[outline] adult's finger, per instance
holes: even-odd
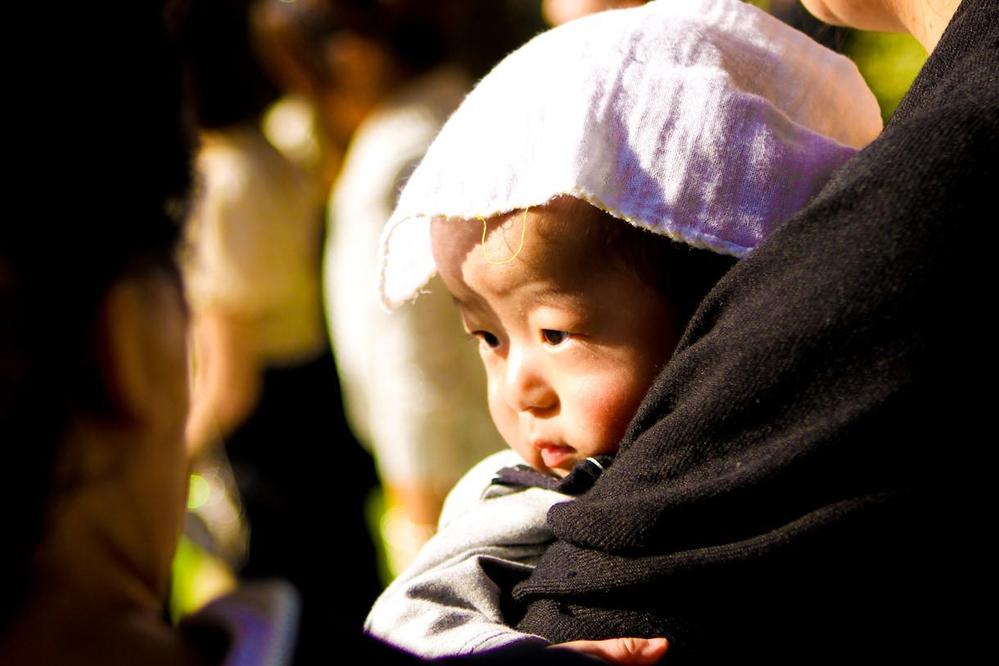
[[[668,641],[664,638],[633,638],[629,637],[594,641],[588,640],[568,642],[551,646],[552,648],[569,649],[596,657],[613,664],[643,666],[650,665],[658,663],[668,649]]]

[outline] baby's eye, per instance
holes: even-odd
[[[541,334],[544,342],[552,346],[555,346],[559,345],[569,338],[569,332],[550,329],[542,329]]]
[[[472,336],[477,338],[490,348],[494,348],[499,346],[499,339],[493,334],[487,331],[480,330],[470,332]]]

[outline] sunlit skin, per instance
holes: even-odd
[[[520,212],[487,220],[487,238],[483,244],[481,220],[435,220],[432,227],[434,257],[440,273],[461,312],[466,331],[477,339],[488,380],[488,401],[493,421],[508,444],[533,468],[562,477],[586,457],[614,452],[652,381],[675,347],[677,336],[671,310],[663,296],[609,256],[596,235],[581,233],[586,224],[598,224],[598,212],[587,204],[566,196],[543,208],[533,208],[525,215]]]
[[[862,29],[889,32],[902,31],[903,27],[893,10],[895,4],[893,0],[802,0],[802,4],[815,16],[825,22],[836,25],[853,25]]]
[[[647,0],[542,0],[541,6],[542,14],[548,24],[554,26],[559,25],[591,13],[612,9],[640,6]]]
[[[887,32],[910,32],[928,52],[933,50],[960,3],[960,0],[802,0],[802,4],[817,18],[827,23],[860,29]]]

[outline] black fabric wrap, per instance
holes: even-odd
[[[983,540],[994,521],[986,491],[992,410],[987,406],[996,343],[990,329],[999,178],[999,4],[993,0],[964,0],[934,53],[881,136],[846,165],[807,207],[728,273],[703,302],[632,423],[613,466],[579,500],[553,506],[548,519],[558,539],[513,595],[524,611],[517,627],[555,641],[620,636],[665,636],[671,640],[668,664],[715,663],[730,659],[761,658],[771,662],[949,660],[973,645],[984,616],[969,599],[990,599],[991,564]]]

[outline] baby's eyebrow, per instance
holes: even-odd
[[[542,282],[532,286],[529,296],[538,302],[542,305],[568,307],[582,307],[586,304],[586,299],[583,293],[577,289],[567,289],[558,286],[552,283],[546,283]]]
[[[451,296],[451,300],[459,311],[463,316],[468,313],[474,313],[483,310],[483,306],[477,303],[473,300],[464,300],[458,296],[452,293]]]

